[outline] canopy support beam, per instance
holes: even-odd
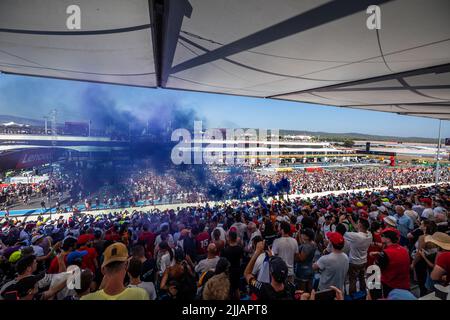
[[[440,176],[440,161],[439,156],[440,156],[441,138],[441,126],[442,120],[439,120],[438,140],[437,156],[436,165],[436,175],[435,184],[437,185],[439,184]]]

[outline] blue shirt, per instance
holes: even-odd
[[[397,225],[398,229],[400,232],[401,236],[406,237],[409,232],[413,230],[413,223],[411,219],[406,215],[401,216],[401,218],[397,213],[395,216],[397,220]]]

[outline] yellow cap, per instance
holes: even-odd
[[[118,242],[114,243],[107,247],[103,254],[104,260],[102,266],[103,267],[113,262],[122,261],[122,262],[127,261],[128,257],[128,250],[126,246],[122,243]]]

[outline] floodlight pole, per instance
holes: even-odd
[[[436,166],[436,175],[435,184],[438,185],[440,177],[440,164],[439,159],[441,143],[441,124],[442,120],[439,120],[439,124],[438,139],[437,157]]]

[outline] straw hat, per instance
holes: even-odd
[[[440,232],[436,232],[432,235],[430,235],[425,237],[425,241],[426,243],[430,242],[435,244],[441,248],[445,250],[450,250],[450,236],[445,233]]]
[[[397,223],[397,219],[395,217],[391,216],[387,216],[383,218],[383,219],[385,223],[386,224],[393,227],[396,227]]]

